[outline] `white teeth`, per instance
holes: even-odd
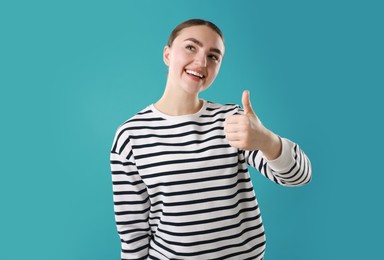
[[[190,70],[186,70],[187,73],[190,74],[191,74],[198,77],[202,79],[202,78],[205,76],[195,71]]]

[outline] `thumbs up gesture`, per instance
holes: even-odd
[[[275,134],[263,126],[263,125],[254,111],[251,104],[249,91],[245,90],[242,95],[242,103],[244,111],[244,115],[233,115],[227,118],[226,118],[224,130],[226,135],[226,138],[231,146],[243,150],[261,150],[266,157],[270,160],[276,159],[280,155],[282,146],[280,138]]]

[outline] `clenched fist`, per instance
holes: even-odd
[[[226,138],[231,146],[235,147],[242,150],[261,150],[266,157],[270,160],[276,159],[281,153],[281,149],[282,147],[280,138],[275,134],[263,126],[263,125],[254,111],[251,105],[249,91],[245,90],[242,95],[242,103],[244,111],[244,115],[233,115],[227,118],[226,118],[224,130],[226,135]]]

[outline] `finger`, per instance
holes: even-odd
[[[230,142],[237,142],[241,140],[241,136],[236,133],[226,133],[226,139]]]
[[[249,120],[249,118],[244,115],[234,115],[227,117],[225,121],[226,124],[246,124]]]
[[[230,133],[236,133],[241,134],[247,131],[247,126],[244,124],[227,124],[224,128],[225,133],[229,134]]]
[[[248,90],[244,90],[242,96],[242,103],[245,115],[255,115],[255,114],[252,107],[250,99],[250,94]]]
[[[228,142],[230,146],[235,148],[242,149],[245,147],[242,141],[238,140],[234,140],[232,141],[228,141]]]

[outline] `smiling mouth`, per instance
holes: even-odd
[[[186,70],[186,73],[190,75],[192,75],[201,79],[203,79],[205,76],[195,71],[191,70]]]

